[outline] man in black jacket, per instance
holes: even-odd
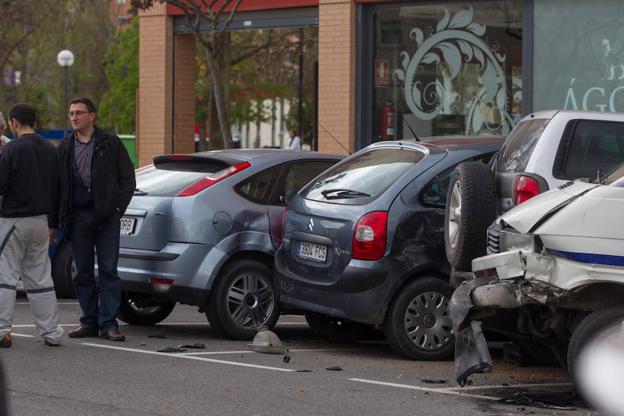
[[[112,341],[125,341],[125,336],[119,331],[116,316],[121,300],[120,280],[117,273],[120,220],[132,197],[135,187],[134,169],[126,149],[118,137],[106,133],[95,126],[96,108],[88,98],[78,98],[70,103],[69,116],[74,132],[67,136],[59,146],[61,165],[61,184],[59,208],[59,225],[69,239],[77,271],[74,283],[75,292],[81,308],[80,328],[70,331],[67,336],[74,338],[99,336]],[[94,249],[97,254],[98,266],[99,294],[94,277]]]
[[[0,155],[0,194],[2,198],[0,212],[0,347],[7,348],[12,344],[11,331],[16,295],[16,284],[20,276],[27,292],[36,325],[39,333],[44,339],[45,345],[59,346],[63,332],[57,323],[57,304],[48,253],[49,243],[57,226],[57,217],[56,213],[59,181],[59,162],[56,150],[52,144],[34,133],[34,128],[36,117],[35,110],[27,104],[16,104],[11,110],[9,116],[11,130],[17,138],[7,144]]]

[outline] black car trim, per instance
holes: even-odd
[[[134,249],[130,249],[120,248],[119,253],[119,257],[123,258],[156,261],[172,261],[178,258],[181,255],[177,253],[173,253],[153,252],[144,250]]]

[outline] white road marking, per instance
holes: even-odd
[[[216,355],[239,354],[245,354],[254,353],[254,351],[248,350],[241,350],[239,351],[206,351],[192,352],[188,352],[178,353],[181,355],[192,355],[196,356],[203,355]],[[289,353],[314,352],[350,352],[361,351],[362,349],[355,350],[351,349],[289,349]]]
[[[21,337],[30,338],[34,338],[37,336],[24,334],[15,333],[11,332],[11,335],[15,337]]]
[[[12,328],[33,328],[36,326],[33,324],[20,324],[16,325],[12,325]],[[80,325],[81,324],[59,324],[59,326],[64,327],[76,327]]]
[[[100,348],[122,351],[146,354],[151,355],[155,355],[202,361],[228,365],[252,368],[261,369],[284,372],[294,372],[297,370],[259,365],[229,361],[206,358],[202,357],[192,356],[185,354],[167,353],[122,347],[91,343],[81,343],[81,345]]]
[[[364,379],[356,378],[350,378],[349,381],[378,385],[401,388],[434,393],[442,394],[459,396],[464,397],[468,397],[480,399],[497,401],[499,398],[491,396],[474,394],[467,393],[463,393],[459,391],[445,389],[435,388],[430,388],[426,387],[402,384],[392,383],[373,380]]]
[[[57,305],[77,305],[80,303],[76,302],[57,302]],[[16,302],[17,305],[28,305],[31,303],[27,302]]]

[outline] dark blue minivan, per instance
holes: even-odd
[[[465,161],[481,161],[487,163],[504,141],[499,137],[459,137],[426,138],[421,141],[396,141],[375,143],[348,157],[319,176],[300,191],[289,205],[284,221],[284,240],[275,256],[275,272],[280,299],[285,305],[305,311],[310,328],[334,342],[349,342],[365,337],[376,327],[382,326],[389,342],[396,351],[408,357],[421,360],[452,358],[454,342],[447,306],[454,287],[449,283],[450,267],[446,259],[444,244],[445,204],[450,177],[456,165]]]

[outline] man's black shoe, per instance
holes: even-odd
[[[68,337],[72,338],[76,338],[97,337],[98,335],[98,330],[94,328],[84,327],[83,328],[82,326],[78,328],[70,331],[69,330]]]

